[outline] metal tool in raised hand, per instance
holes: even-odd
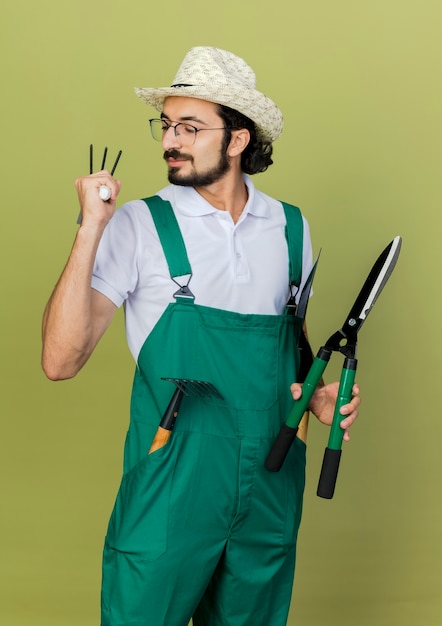
[[[291,297],[287,306],[292,309],[293,313],[298,320],[299,329],[299,334],[297,347],[300,353],[300,370],[297,378],[297,382],[304,382],[305,377],[313,361],[312,352],[303,328],[313,282],[319,259],[320,253],[319,253],[306,281],[303,287],[297,305],[295,302],[295,296]],[[265,462],[265,467],[270,471],[274,472],[279,471],[286,456],[298,432],[299,424],[305,412],[305,410],[297,423],[292,426],[286,423],[283,424],[276,440]]]
[[[169,440],[176,421],[183,396],[204,397],[216,397],[223,400],[223,397],[217,389],[212,383],[204,381],[190,379],[170,378],[162,378],[162,380],[173,382],[176,388],[160,422],[159,426],[149,450],[149,454],[164,446]]]
[[[329,499],[333,497],[339,466],[341,454],[341,449],[344,431],[340,426],[343,417],[340,413],[340,409],[351,400],[357,365],[356,353],[357,343],[357,334],[368,315],[395,267],[401,248],[401,237],[397,236],[383,251],[378,258],[372,268],[341,329],[335,332],[319,350],[305,379],[301,398],[295,402],[291,412],[283,427],[288,426],[292,428],[296,428],[309,404],[333,352],[340,352],[345,356],[334,414],[329,437],[328,445],[325,451],[317,492],[318,496]],[[272,449],[271,453],[273,459],[279,454],[279,467],[275,471],[281,467],[288,450],[280,449],[279,453]]]
[[[98,190],[99,196],[103,201],[108,201],[111,197],[111,189],[106,185],[101,185]],[[90,144],[89,157],[90,166],[89,169],[90,174],[93,174],[94,169],[93,164],[93,144]],[[122,153],[122,149],[118,153],[110,174],[113,176],[117,166]],[[108,149],[109,148],[105,147],[101,165],[101,170],[103,170],[105,166]],[[77,224],[81,224],[82,220],[82,214],[80,210],[77,220]]]

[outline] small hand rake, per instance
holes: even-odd
[[[104,202],[108,202],[111,197],[111,189],[106,185],[101,185],[99,189],[99,196]],[[89,154],[90,174],[91,176],[94,170],[93,161],[93,144],[90,144]],[[123,150],[120,150],[117,155],[116,159],[112,168],[109,175],[113,176],[117,166]],[[108,149],[109,148],[105,147],[101,165],[101,170],[104,170]],[[82,213],[80,210],[77,220],[77,224],[81,225],[82,221]]]
[[[149,451],[150,454],[164,446],[168,441],[171,435],[178,414],[182,399],[184,395],[194,397],[216,397],[223,400],[223,397],[214,385],[209,382],[189,379],[169,378],[161,378],[164,380],[172,382],[176,385],[176,389],[164,413],[157,431]]]

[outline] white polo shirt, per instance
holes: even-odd
[[[285,216],[281,203],[254,188],[251,178],[245,177],[249,198],[240,218],[235,225],[228,212],[216,209],[191,187],[169,185],[157,194],[172,204],[182,233],[193,274],[189,285],[197,304],[242,313],[267,314],[282,314],[288,298],[288,253],[285,235]],[[143,344],[169,303],[174,301],[173,295],[179,287],[171,280],[165,257],[149,210],[142,200],[125,203],[114,215],[105,230],[97,253],[91,286],[105,295],[118,307],[124,304],[127,339],[130,350],[136,360]],[[303,283],[307,277],[312,265],[312,254],[308,222],[304,219]]]

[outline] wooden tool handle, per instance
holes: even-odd
[[[161,448],[168,443],[172,431],[163,428],[159,426],[152,443],[150,448],[149,453],[150,454]]]

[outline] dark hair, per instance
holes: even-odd
[[[272,143],[268,141],[264,141],[258,138],[254,122],[246,116],[231,108],[223,105],[218,105],[218,113],[226,127],[224,135],[224,148],[227,149],[231,139],[232,133],[229,129],[237,130],[245,128],[250,132],[250,141],[246,148],[241,155],[241,168],[244,173],[252,175],[258,173],[266,171],[273,162],[271,158],[273,150]]]

